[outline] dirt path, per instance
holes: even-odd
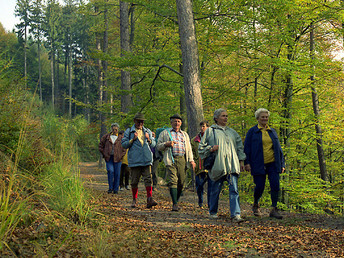
[[[171,212],[171,202],[167,187],[161,185],[158,190],[153,192],[154,199],[158,202],[158,206],[151,209],[146,209],[146,194],[142,182],[139,187],[138,208],[130,208],[131,198],[131,191],[125,190],[116,195],[107,193],[107,177],[104,169],[98,169],[97,163],[80,163],[81,177],[85,181],[85,186],[91,190],[94,197],[95,202],[99,202],[98,206],[99,211],[109,223],[106,227],[108,231],[113,233],[110,241],[114,241],[121,247],[111,251],[112,255],[119,256],[147,257],[168,255],[175,257],[204,257],[217,256],[221,257],[234,256],[255,257],[260,256],[271,257],[269,256],[293,257],[297,256],[334,257],[344,256],[344,227],[343,218],[289,213],[283,212],[284,220],[276,220],[268,218],[268,210],[263,210],[265,216],[261,218],[253,217],[249,205],[241,204],[242,216],[247,220],[242,224],[231,223],[228,204],[228,197],[223,196],[219,206],[219,219],[209,219],[207,210],[198,207],[195,193],[186,189],[180,201],[181,210],[177,212]]]

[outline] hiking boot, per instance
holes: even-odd
[[[152,207],[157,205],[157,203],[152,197],[148,197],[150,198],[147,198],[147,208],[152,208]]]
[[[136,208],[137,200],[135,199],[133,199],[131,206],[132,208]]]
[[[118,189],[121,191],[125,190],[124,189],[122,186]]]
[[[281,216],[277,208],[278,207],[273,207],[271,211],[269,216],[273,218],[280,219],[284,218],[283,217],[282,214]]]
[[[232,219],[232,221],[236,223],[240,223],[244,221],[244,219],[242,219],[240,215],[235,215]]]
[[[129,186],[127,185],[125,186],[126,190],[130,190]]]
[[[218,217],[218,215],[216,214],[211,214],[210,213],[209,218],[213,219],[217,219]]]
[[[112,192],[113,194],[113,190],[108,190],[107,193],[111,194]]]
[[[172,211],[177,211],[178,213],[179,209],[179,208],[177,204],[173,204],[172,209]]]
[[[262,216],[263,215],[259,208],[259,205],[258,204],[254,204],[252,207],[252,209],[254,216]]]

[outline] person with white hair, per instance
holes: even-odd
[[[283,218],[277,207],[280,189],[280,173],[283,173],[285,169],[285,162],[281,146],[276,131],[268,125],[270,113],[267,109],[259,108],[255,113],[255,117],[258,122],[258,124],[249,129],[246,135],[244,146],[244,150],[247,157],[245,161],[245,170],[251,172],[255,184],[254,195],[254,202],[252,208],[252,210],[255,216],[261,216],[263,215],[259,208],[259,201],[264,191],[266,179],[267,176],[270,183],[272,208],[270,213],[270,217],[281,219]]]
[[[238,183],[239,174],[244,170],[244,161],[246,157],[243,148],[242,140],[238,133],[233,129],[227,126],[228,118],[227,110],[220,108],[215,111],[213,116],[215,123],[206,130],[199,144],[198,151],[201,159],[205,159],[212,153],[216,153],[216,157],[213,165],[208,174],[211,183],[209,198],[209,212],[210,218],[217,218],[219,197],[224,181],[227,181],[229,186],[229,199],[231,218],[233,222],[239,223],[244,221],[241,217],[241,213],[239,200]]]
[[[105,159],[107,172],[108,176],[108,182],[109,186],[108,193],[117,194],[119,189],[120,174],[121,166],[121,161],[126,151],[122,146],[121,141],[123,136],[118,133],[119,129],[119,125],[116,123],[111,123],[111,132],[103,136],[100,141],[98,146],[99,150],[102,154],[103,158]]]

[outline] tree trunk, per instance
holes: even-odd
[[[315,77],[313,73],[310,78],[311,82],[312,96],[313,110],[315,117],[315,125],[316,137],[317,149],[320,172],[321,179],[328,182],[328,175],[326,167],[325,157],[323,148],[322,135],[322,130],[319,121],[320,112],[319,103],[317,92],[315,85]],[[315,57],[314,56],[314,26],[312,23],[310,33],[310,50],[311,60],[313,61]],[[313,69],[314,71],[314,67],[313,65]]]
[[[39,39],[38,42],[38,64],[39,68],[38,66],[39,72],[39,89],[40,99],[41,103],[43,101],[42,96],[42,84],[41,79],[42,81],[42,76],[41,59],[41,49],[40,45],[41,43]]]
[[[51,67],[51,81],[52,85],[51,86],[52,102],[52,107],[54,111],[55,105],[55,79],[54,66],[55,52],[54,54],[53,44],[51,44],[51,57],[50,59],[51,63],[50,61]]]
[[[105,127],[104,125],[105,121],[102,109],[103,109],[104,100],[104,95],[102,79],[102,64],[101,59],[97,59],[98,72],[98,76],[99,96],[99,104],[98,102],[99,110],[99,120],[100,124],[99,141],[100,141],[102,137],[105,133],[104,131]],[[100,33],[96,33],[96,47],[99,53],[102,49],[101,48],[101,41],[100,37],[101,37]],[[103,169],[104,165],[104,161],[102,155],[103,154],[99,154],[99,160],[98,167]],[[99,13],[99,9],[97,5],[95,8],[95,13]]]
[[[179,33],[180,37],[183,67],[185,99],[186,103],[189,133],[190,137],[194,137],[198,132],[198,124],[204,118],[203,113],[200,73],[198,49],[195,30],[192,8],[192,0],[176,0],[179,28]]]
[[[24,39],[25,37],[24,42],[24,71],[25,83],[26,88],[27,86],[27,78],[28,80],[27,75],[27,27],[25,24],[24,31]]]
[[[126,52],[130,52],[129,21],[129,14],[128,3],[126,2],[120,1],[120,40],[121,52],[121,56],[125,56]],[[131,94],[129,94],[130,89],[131,91],[131,78],[130,73],[129,71],[121,70],[121,90],[124,91],[121,96],[121,112],[126,113],[130,110],[130,108],[132,105],[132,99]]]
[[[180,85],[181,90],[180,97],[180,114],[185,122],[182,123],[181,128],[183,130],[185,130],[187,127],[187,117],[186,104],[185,100],[184,85],[182,82]],[[183,74],[183,71],[182,64],[180,64],[179,69],[180,73]]]
[[[69,90],[69,117],[72,118],[72,53],[71,49],[69,49],[68,62],[69,60],[68,68]]]
[[[107,4],[108,0],[106,0],[104,7],[104,25],[105,29],[103,35],[103,51],[105,57],[108,51],[108,15]],[[102,73],[103,95],[102,104],[106,104],[107,102],[107,91],[108,83],[107,74],[108,64],[107,60],[103,60],[102,63]],[[101,130],[103,136],[106,132],[106,116],[104,112],[103,114],[103,120],[101,126]]]

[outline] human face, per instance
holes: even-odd
[[[182,124],[182,120],[174,118],[172,119],[171,120],[171,124],[172,128],[176,131],[179,131]]]
[[[216,122],[217,122],[218,125],[222,126],[226,126],[228,121],[228,115],[226,111],[225,111],[221,113],[219,117],[218,117]]]
[[[118,134],[118,127],[117,126],[113,126],[112,129],[112,133],[116,135]]]
[[[208,128],[206,124],[202,124],[204,125],[201,125],[200,130],[201,130],[201,134],[204,134],[207,128]]]
[[[143,127],[144,121],[142,120],[135,120],[137,119],[134,120],[135,126],[137,129],[142,129]]]
[[[260,113],[260,114],[257,120],[258,120],[258,124],[263,127],[266,127],[267,123],[268,125],[269,116],[267,112],[264,112]]]

